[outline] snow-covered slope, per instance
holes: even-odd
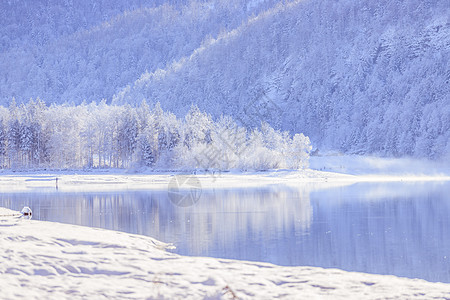
[[[164,0],[127,0],[129,1],[115,0],[77,1],[43,0],[23,1],[21,0],[6,0],[0,2],[0,50],[2,51],[13,48],[22,47],[29,47],[32,45],[43,45],[55,39],[65,35],[71,34],[78,30],[88,29],[112,18],[128,10],[149,6],[154,7],[164,2]],[[186,1],[178,0],[178,4]]]
[[[163,108],[183,116],[192,103],[216,117],[227,114],[240,119],[244,125],[255,126],[263,119],[276,128],[305,133],[320,150],[330,149],[353,153],[442,158],[450,154],[450,2],[446,0],[364,1],[343,0],[331,1],[320,0],[284,1],[270,0],[152,1],[93,1],[94,6],[68,1],[37,1],[25,5],[13,0],[0,3],[2,21],[0,49],[0,104],[8,104],[14,96],[19,103],[38,96],[48,103],[96,101],[106,98],[107,102],[140,104],[143,98],[154,103],[160,101]]]
[[[148,237],[98,229],[46,222],[23,220],[6,216],[15,212],[0,208],[0,273],[2,277],[0,285],[2,299],[15,299],[24,295],[31,299],[179,299],[272,299],[276,298],[291,299],[381,299],[403,298],[412,299],[437,298],[441,299],[450,297],[450,284],[432,283],[423,280],[400,278],[393,276],[376,275],[310,267],[283,267],[265,263],[198,257],[185,257],[164,251],[167,245]]]
[[[186,110],[191,102],[197,103],[200,108],[217,116],[221,114],[239,115],[245,124],[256,125],[262,119],[269,121],[271,125],[296,132],[303,131],[319,148],[338,149],[347,152],[440,157],[450,152],[450,2],[444,0],[424,1],[411,0],[401,2],[383,1],[300,1],[280,6],[259,15],[240,27],[223,35],[199,48],[189,57],[183,59],[166,69],[148,73],[116,95],[115,103],[138,103],[144,98],[160,102],[164,108],[174,111]]]
[[[221,31],[225,32],[238,26],[250,15],[263,9],[276,0],[265,0],[246,9],[246,0],[225,1],[221,0],[206,1],[202,0],[165,0],[126,1],[122,0],[106,1],[102,0],[90,1],[40,1],[1,1],[0,9],[0,104],[7,105],[14,96],[19,103],[39,97],[48,103],[99,101],[105,98],[110,100],[115,93],[147,71],[152,72],[158,68],[164,68],[173,61],[191,54],[207,36],[215,37]]]

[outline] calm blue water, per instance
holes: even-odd
[[[419,278],[433,281],[450,282],[450,183],[362,183],[343,187],[318,188],[307,184],[298,188],[280,187],[202,191],[199,201],[189,207],[178,207],[171,202],[167,191],[153,192],[71,193],[51,192],[0,194],[0,206],[18,210],[29,205],[33,211],[33,219],[60,222],[111,229],[151,236],[162,241],[173,243],[177,248],[175,252],[185,255],[217,257],[270,262],[281,265],[297,266],[301,265],[339,268],[345,270]]]

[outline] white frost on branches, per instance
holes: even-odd
[[[191,170],[195,169],[214,170],[262,170],[286,168],[295,169],[303,169],[307,167],[311,148],[309,139],[302,134],[295,134],[292,138],[289,133],[275,130],[266,123],[262,123],[260,129],[256,128],[250,130],[237,124],[231,117],[223,116],[216,121],[193,105],[183,120],[169,112],[163,111],[159,103],[152,108],[144,101],[138,107],[107,105],[104,100],[99,104],[92,103],[75,106],[65,105],[52,105],[48,108],[40,99],[17,106],[14,101],[9,108],[0,107],[0,168],[22,169],[41,168],[129,168],[176,169]]]

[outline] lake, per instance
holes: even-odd
[[[20,211],[25,206],[32,207],[34,219],[105,228],[149,236],[176,245],[174,252],[184,255],[216,257],[269,262],[280,265],[293,266],[314,266],[380,274],[387,274],[450,283],[450,183],[430,182],[397,183],[360,183],[343,186],[304,184],[297,187],[271,186],[260,188],[216,190],[195,188],[191,190],[106,192],[96,193],[66,193],[55,191],[37,191],[33,193],[0,193],[0,206]]]

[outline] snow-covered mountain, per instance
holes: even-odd
[[[66,102],[99,101],[103,98],[116,104],[139,104],[144,97],[150,102],[160,102],[163,108],[181,116],[185,115],[192,103],[216,117],[226,113],[240,119],[244,125],[255,126],[263,120],[280,129],[306,133],[319,149],[338,150],[354,153],[372,153],[397,156],[408,155],[438,158],[450,154],[450,4],[449,0],[363,1],[346,0],[258,1],[172,1],[160,6],[141,1],[116,1],[99,14],[94,13],[84,24],[80,17],[85,10],[97,11],[95,7],[71,3],[74,17],[66,17],[63,10],[56,13],[58,21],[75,20],[73,26],[56,25],[45,31],[39,24],[18,26],[26,17],[6,22],[18,30],[30,25],[44,32],[58,31],[49,35],[48,41],[25,34],[20,40],[35,41],[30,43],[4,42],[8,29],[3,27],[0,60],[0,101],[6,105],[14,96],[18,102],[38,97],[48,102]],[[8,15],[15,1],[1,3],[1,14]]]
[[[111,100],[112,96],[122,88],[138,79],[145,72],[152,72],[186,56],[190,55],[202,42],[206,37],[215,37],[221,31],[226,32],[238,26],[252,14],[264,9],[274,0],[261,1],[247,8],[245,0],[225,1],[195,1],[181,0],[157,1],[151,0],[77,1],[39,0],[37,1],[1,1],[0,6],[0,71],[0,104],[8,104],[14,96],[17,102],[25,102],[32,98],[39,97],[49,103],[73,102],[77,104],[85,100],[89,102],[105,99]]]
[[[319,148],[338,149],[349,152],[438,157],[450,152],[450,1],[406,1],[401,2],[383,1],[301,1],[273,9],[258,16],[235,30],[209,42],[190,56],[166,69],[147,74],[115,96],[115,103],[139,101],[143,98],[159,101],[168,109],[175,111],[193,101],[200,107],[216,115],[223,114],[239,115],[246,122],[255,125],[261,118],[283,129],[305,132]]]

